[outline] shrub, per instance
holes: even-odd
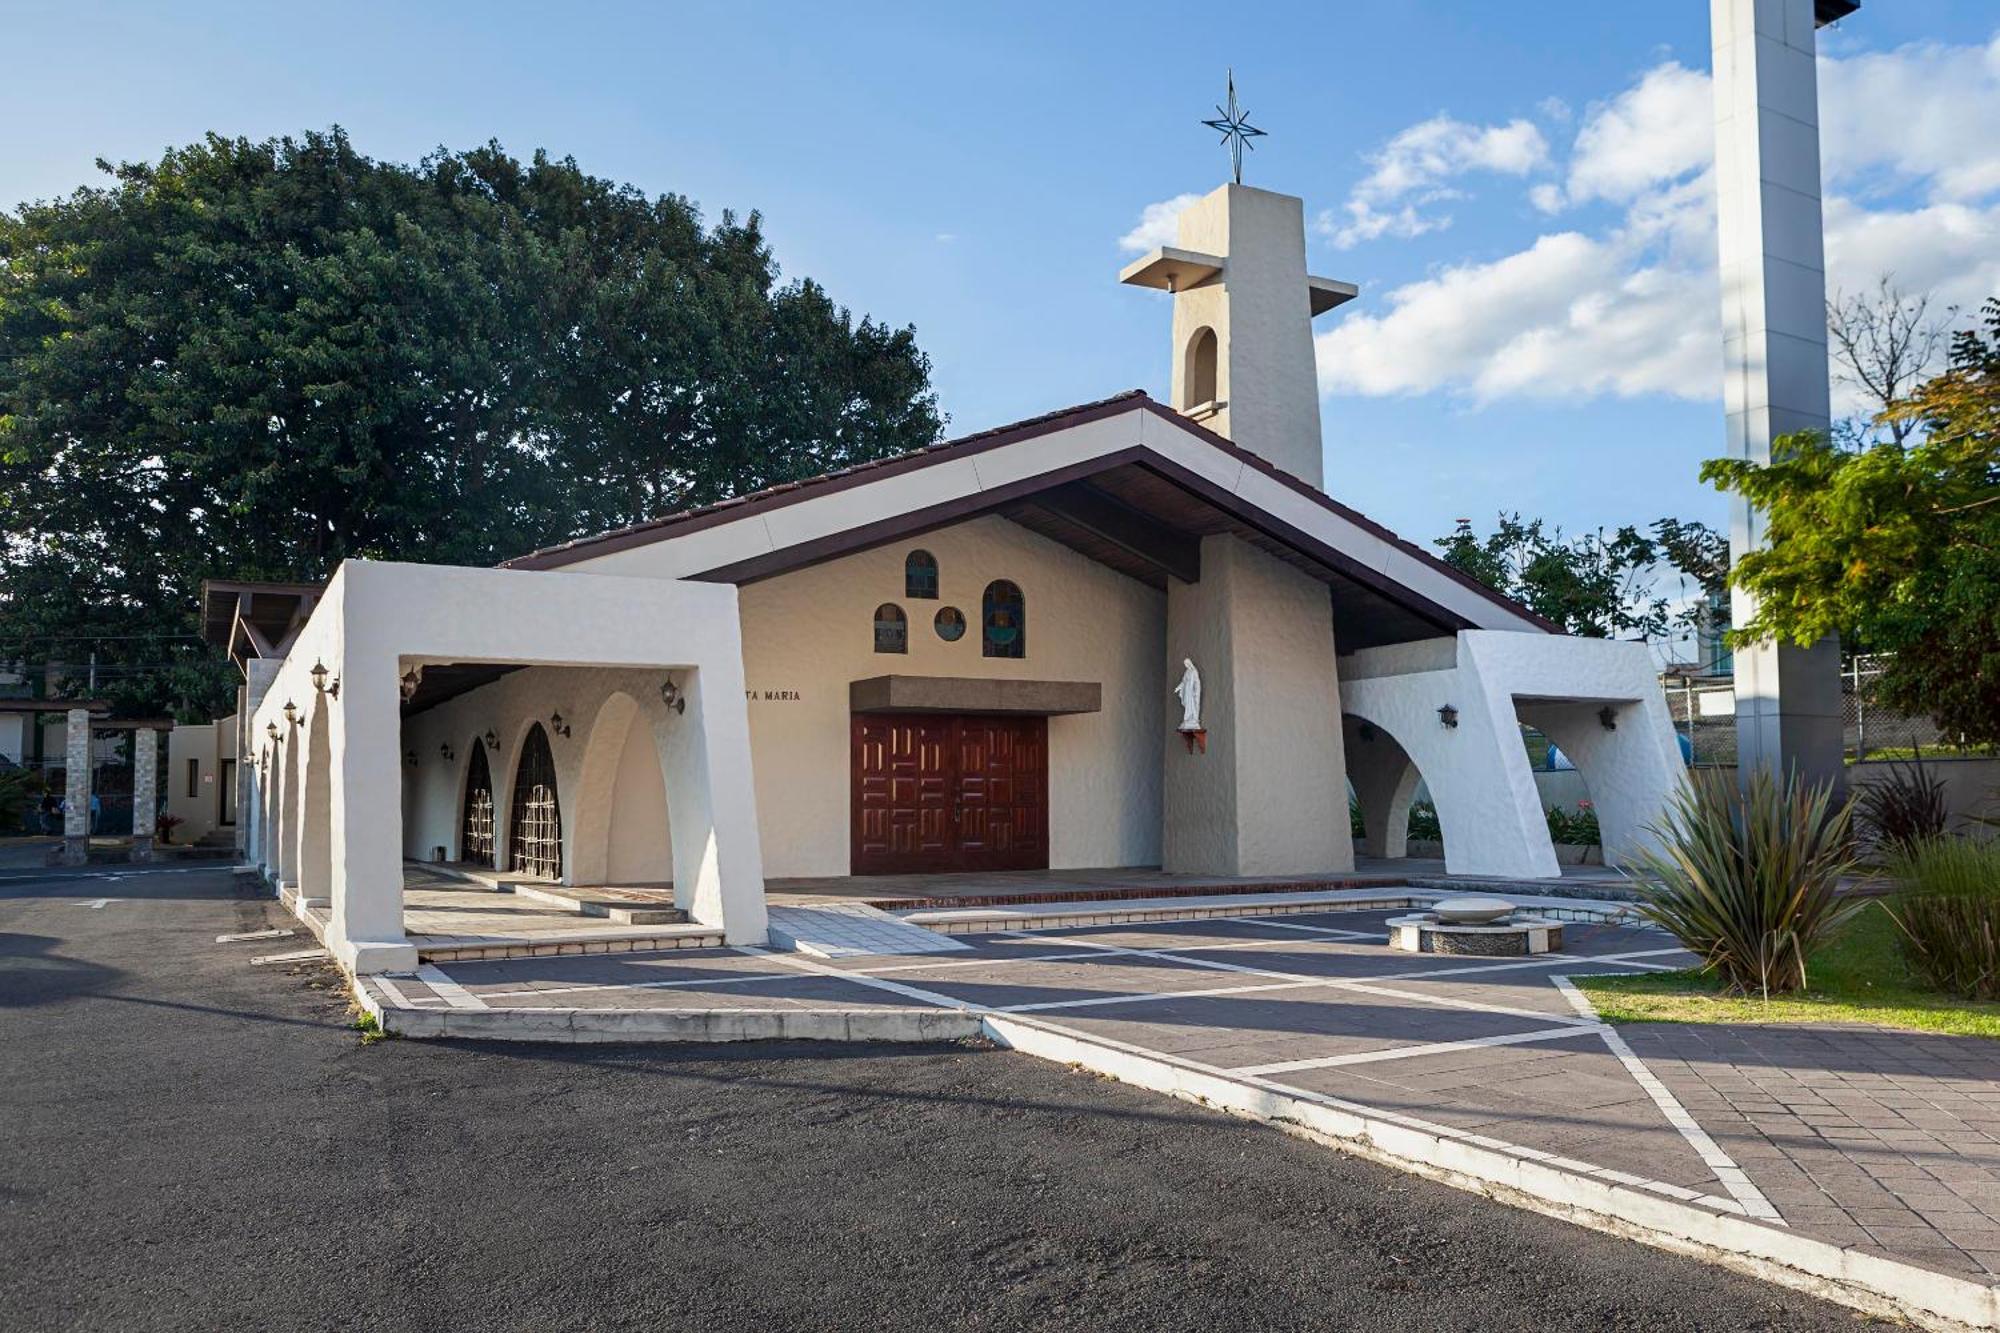
[[[1561,844],[1590,846],[1601,844],[1601,833],[1597,816],[1591,803],[1583,800],[1574,813],[1551,806],[1546,812],[1550,835],[1553,841]]]
[[[31,769],[0,760],[0,834],[18,833],[28,826],[28,813],[35,798],[45,789],[40,775]]]
[[[1879,855],[1889,856],[1944,834],[1949,816],[1943,782],[1925,769],[1920,755],[1908,766],[1892,763],[1885,778],[1861,786],[1857,798],[1858,822]]]
[[[1407,830],[1407,838],[1413,840],[1442,842],[1441,826],[1434,806],[1427,802],[1414,802],[1410,808]]]
[[[1937,836],[1899,845],[1884,859],[1884,869],[1898,884],[1886,907],[1901,931],[1902,953],[1913,969],[1938,990],[1967,999],[2000,999],[2000,845]]]
[[[171,844],[174,829],[186,821],[183,817],[161,811],[156,817],[156,837],[161,844]]]
[[[1351,833],[1354,838],[1359,839],[1366,837],[1365,822],[1358,799],[1351,795],[1349,804]]]
[[[1832,804],[1830,787],[1807,784],[1795,775],[1781,782],[1764,772],[1755,774],[1746,792],[1720,773],[1691,772],[1656,831],[1662,846],[1639,853],[1635,867],[1642,914],[1674,935],[1733,991],[1768,995],[1806,986],[1808,957],[1818,944],[1862,904],[1835,896],[1841,878],[1855,868],[1850,851],[1853,803]]]

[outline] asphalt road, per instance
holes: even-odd
[[[699,1329],[951,1329],[1854,1329],[1855,1315],[1752,1280],[1505,1207],[1221,1116],[1015,1054],[948,1045],[919,1049],[774,1045],[717,1049],[458,1045],[357,1039],[329,969],[249,968],[248,957],[297,944],[216,945],[215,934],[285,923],[217,870],[128,873],[117,879],[0,875],[0,1329],[364,1329],[685,1327]]]

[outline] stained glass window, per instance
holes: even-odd
[[[874,616],[874,652],[879,653],[890,653],[901,654],[907,652],[907,621],[901,609],[896,604],[883,604],[876,609]]]
[[[996,580],[986,587],[983,598],[982,613],[983,637],[981,655],[992,658],[1025,658],[1025,605],[1023,595],[1017,586],[1007,580]]]
[[[905,560],[905,596],[910,599],[936,599],[939,595],[939,570],[935,557],[927,551],[918,549],[910,552]]]
[[[934,626],[939,638],[947,642],[955,642],[964,636],[966,625],[965,616],[955,607],[944,607],[939,610],[934,619]]]

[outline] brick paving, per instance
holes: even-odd
[[[1343,910],[1284,916],[1131,922],[954,936],[962,950],[940,956],[836,956],[822,961],[760,951],[706,950],[593,959],[528,959],[430,969],[445,989],[398,978],[413,1005],[475,1004],[482,1008],[840,1006],[934,1006],[1016,1017],[1091,1041],[1121,1044],[1202,1071],[1366,1111],[1498,1151],[1986,1283],[2000,1275],[2000,1043],[1844,1025],[1810,1028],[1598,1023],[1559,977],[1686,966],[1667,936],[1628,924],[1571,924],[1565,952],[1522,961],[1395,953],[1384,946],[1386,912]]]

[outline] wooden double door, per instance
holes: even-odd
[[[1044,869],[1048,866],[1047,725],[1046,717],[857,713],[852,716],[851,771],[852,810],[851,871],[857,874]]]

